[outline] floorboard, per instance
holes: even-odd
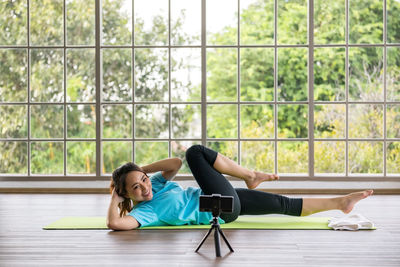
[[[231,254],[221,238],[222,258],[215,258],[213,235],[209,237],[198,253],[193,252],[206,232],[205,230],[162,230],[142,231],[138,230],[128,231],[88,230],[42,230],[42,227],[64,216],[105,216],[110,196],[101,194],[0,194],[0,266],[115,266],[126,264],[133,266],[325,266],[400,266],[400,195],[375,195],[360,202],[353,211],[360,213],[373,221],[378,229],[373,231],[293,230],[223,230],[235,252]],[[330,211],[311,215],[326,217],[344,215],[339,211]],[[330,197],[327,195],[310,195],[310,197]]]

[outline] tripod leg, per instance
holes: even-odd
[[[218,227],[214,227],[216,228],[214,234],[215,247],[216,251],[216,257],[221,257],[220,246],[220,241]]]
[[[212,232],[213,228],[210,228],[206,235],[205,235],[195,251],[195,252],[199,252],[198,251],[205,241],[210,234]]]
[[[235,252],[234,251],[231,246],[227,240],[227,239],[222,231],[220,227],[218,227],[218,230],[221,235],[223,238],[225,242],[229,248],[231,252]]]

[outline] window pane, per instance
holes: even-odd
[[[31,71],[31,82],[30,86],[31,94],[31,100],[35,102],[62,102],[64,93],[63,80],[64,63],[63,50],[61,49],[31,49],[31,62],[32,66]]]
[[[241,101],[273,101],[274,97],[274,48],[242,48],[240,53],[240,84],[241,88],[240,92],[241,96]]]
[[[42,1],[38,0],[30,0],[30,40],[32,45],[63,45],[64,41],[63,34],[63,0]]]
[[[36,138],[63,138],[64,120],[64,107],[61,105],[35,105],[31,107],[31,137]]]
[[[159,141],[155,142],[135,142],[135,163],[139,165],[140,166],[149,164],[156,161],[168,158],[168,142],[162,142]]]
[[[229,104],[223,105],[207,105],[207,138],[237,138],[237,105]]]
[[[67,174],[96,174],[96,142],[67,142]]]
[[[28,158],[27,156],[28,152],[27,146],[27,142],[0,142],[0,174],[27,174],[27,166]]]
[[[231,48],[219,48],[215,49],[207,49],[207,101],[233,101],[237,100],[237,49]]]
[[[66,53],[67,61],[67,101],[76,102],[86,102],[95,101],[95,49],[67,49],[67,55]]]
[[[314,142],[314,159],[315,161],[314,166],[315,170],[314,170],[316,174],[345,174],[345,142]]]
[[[27,101],[27,53],[26,49],[0,49],[0,102],[23,102]]]
[[[111,0],[102,0],[102,25],[103,29],[102,39],[102,43],[106,45],[132,45],[132,0],[123,0],[119,1]]]
[[[201,49],[197,48],[178,48],[176,49],[171,49],[171,95],[172,101],[201,101]],[[166,72],[164,79],[166,79],[168,74]]]
[[[399,175],[400,173],[400,142],[391,142],[387,144],[387,163],[386,165],[388,174],[394,174]]]
[[[63,151],[64,147],[63,142],[31,142],[31,174],[63,174],[64,157],[64,153]]]
[[[88,1],[74,0],[67,0],[66,2],[67,22],[67,44],[72,45],[95,45],[95,1],[93,0]]]
[[[103,128],[102,135],[103,138],[132,138],[132,105],[102,105],[102,124]]]
[[[345,48],[315,48],[314,51],[314,99],[317,101],[345,101]]]
[[[368,142],[349,142],[349,173],[354,174],[361,174],[363,173],[374,174],[378,173],[381,174],[383,169],[383,142]]]
[[[201,41],[201,0],[193,0],[189,1],[185,0],[171,0],[171,43],[174,45],[200,45]]]
[[[273,173],[274,171],[274,142],[258,141],[242,141],[241,144],[241,165],[246,168],[259,171]]]
[[[96,114],[95,105],[67,105],[67,138],[96,138]]]
[[[307,100],[308,96],[308,87],[307,83],[308,79],[308,74],[307,65],[308,55],[307,48],[278,48],[278,101],[302,101]]]
[[[241,105],[241,138],[274,138],[274,112],[273,105]]]
[[[274,0],[241,0],[240,3],[241,14],[240,15],[240,44],[274,44]]]
[[[0,105],[0,138],[27,138],[27,105]]]
[[[349,99],[357,101],[383,101],[383,49],[378,47],[360,48],[352,47],[349,50]]]
[[[346,134],[346,123],[345,125],[346,117],[346,105],[336,104],[329,104],[325,105],[314,105],[314,138],[345,138]]]
[[[400,138],[400,105],[388,105],[387,108],[386,116],[386,120],[387,138]]]
[[[168,64],[168,49],[160,48],[153,49],[135,49],[135,101],[168,101],[168,77],[169,73]]]
[[[278,0],[278,44],[307,44],[307,39],[307,0]]]
[[[103,69],[103,86],[102,90],[103,94],[103,101],[130,101],[132,97],[132,85],[131,81],[132,69],[131,63],[132,59],[132,54],[131,49],[102,49]]]
[[[168,105],[156,104],[150,105],[135,105],[135,138],[169,138],[169,129],[168,131],[169,123],[169,114]]]
[[[400,15],[399,17],[400,11],[400,1],[398,0],[386,0],[387,6],[387,41],[390,43],[400,43]]]
[[[172,118],[171,122],[172,124],[172,138],[201,138],[201,105],[171,105]]]
[[[201,141],[171,141],[171,156],[174,157],[178,157],[183,161],[182,166],[179,171],[178,173],[181,174],[191,174],[191,171],[186,159],[186,155],[185,154],[187,149],[193,145],[197,144],[201,144]]]
[[[278,138],[308,138],[308,105],[278,105]]]
[[[278,173],[283,174],[308,174],[308,142],[278,142]]]
[[[314,42],[317,44],[341,44],[345,42],[345,0],[334,1],[314,0]]]
[[[135,45],[164,45],[168,44],[168,1],[162,0],[134,0],[135,18]]]
[[[383,43],[383,0],[349,0],[349,43]]]
[[[383,138],[383,105],[358,104],[349,105],[349,138]]]
[[[103,155],[102,160],[103,160],[102,169],[102,173],[104,174],[108,173],[112,173],[115,169],[124,164],[128,162],[132,162],[132,142],[128,141],[129,142],[102,142],[102,151]]]
[[[387,87],[387,100],[390,101],[400,101],[400,47],[387,47],[387,67],[386,71],[387,73],[386,77]]]
[[[216,1],[212,0],[207,0],[206,5],[206,16],[207,44],[212,45],[235,45],[237,42],[237,20],[238,6],[236,1],[226,0],[220,0]]]
[[[210,141],[206,143],[206,146],[224,155],[230,159],[238,163],[238,142],[234,141]]]
[[[5,1],[4,0],[0,2],[0,45],[27,45],[27,1],[23,0]]]

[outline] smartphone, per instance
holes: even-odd
[[[200,211],[207,212],[222,212],[229,213],[233,212],[233,196],[222,196],[219,194],[214,194],[210,195],[200,195],[200,202],[199,207]]]

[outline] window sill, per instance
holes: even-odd
[[[274,193],[285,194],[342,194],[367,189],[374,189],[374,194],[400,194],[400,182],[372,182],[368,181],[364,182],[322,181],[276,181],[272,182],[265,182],[259,185],[258,190]],[[0,181],[0,193],[95,193],[104,194],[109,193],[109,181]],[[178,182],[183,188],[192,187],[199,187],[195,180],[179,180]],[[244,181],[230,181],[234,187],[246,188]]]

